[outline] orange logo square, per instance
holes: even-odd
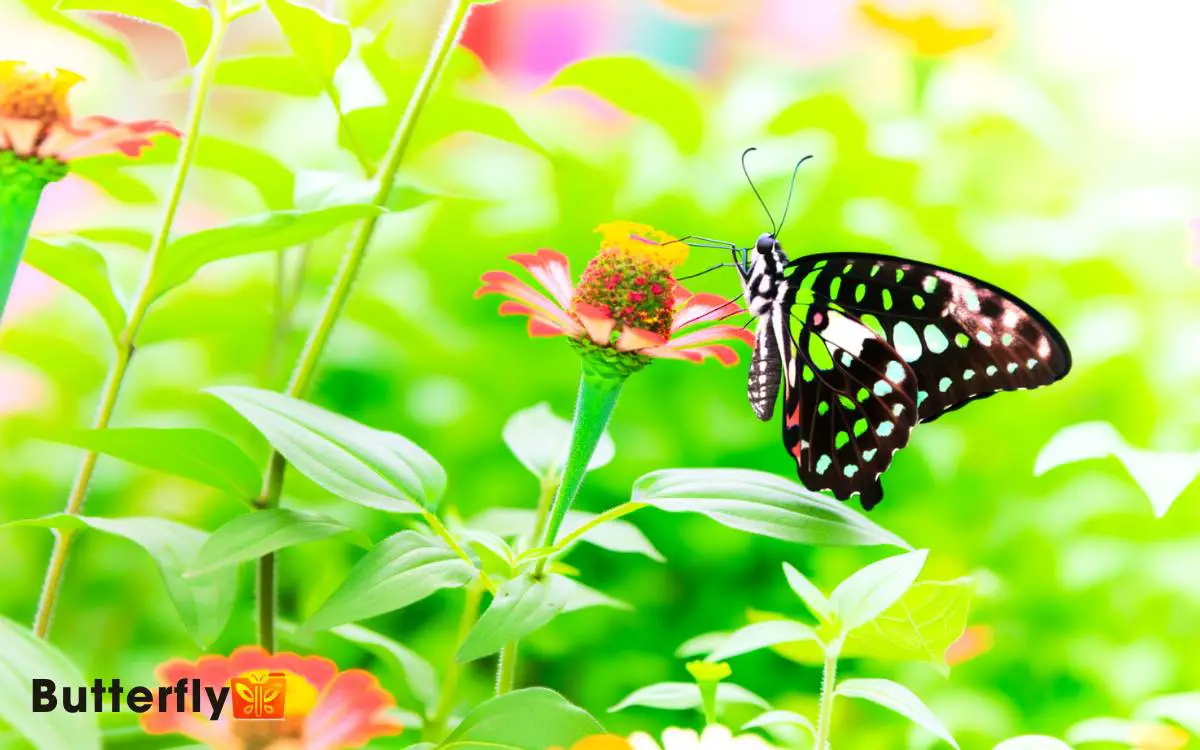
[[[261,672],[231,679],[233,697],[232,714],[235,719],[257,719],[280,720],[284,718],[287,680],[284,672]]]

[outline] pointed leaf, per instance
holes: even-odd
[[[699,100],[693,86],[676,76],[663,70],[659,65],[639,57],[593,57],[571,64],[560,71],[548,85],[562,87],[567,86],[581,88],[633,115],[650,121],[663,128],[683,152],[690,153],[698,149],[701,142],[704,118]],[[636,81],[638,85],[630,85],[630,81]]]
[[[702,634],[687,640],[677,648],[674,655],[679,659],[692,659],[706,656],[711,653],[729,638],[732,633],[725,631],[717,631]]]
[[[438,679],[435,669],[428,661],[405,646],[381,634],[358,625],[343,625],[333,628],[330,632],[370,651],[383,661],[390,663],[396,672],[403,677],[412,693],[428,708],[433,708],[438,698]]]
[[[260,558],[265,555],[290,546],[337,536],[347,536],[353,543],[365,548],[370,547],[370,541],[360,532],[350,528],[333,518],[320,514],[281,508],[267,508],[244,514],[233,519],[214,531],[188,567],[188,577],[206,573]]]
[[[107,455],[155,470],[193,480],[247,500],[257,496],[260,491],[261,479],[257,465],[235,444],[218,434],[202,429],[180,428],[112,428],[100,430],[78,430],[41,434],[43,438]]]
[[[1026,735],[1003,741],[995,746],[994,750],[1072,750],[1071,746],[1062,741],[1052,737],[1041,735]]]
[[[565,462],[572,432],[572,423],[554,414],[547,403],[543,402],[529,408],[515,413],[506,423],[503,429],[503,439],[518,460],[537,477],[545,481],[556,481],[560,475]],[[612,439],[605,430],[588,466],[589,470],[600,468],[612,460],[615,450]]]
[[[218,65],[214,80],[219,85],[269,91],[296,96],[313,97],[321,94],[323,88],[309,73],[304,63],[293,55],[253,54],[223,59]]]
[[[400,435],[377,430],[308,403],[269,391],[244,387],[219,387],[209,391],[229,404],[260,431],[266,438],[297,470],[334,495],[365,506],[398,513],[417,513],[435,504],[445,490],[446,476],[440,464],[421,448]]]
[[[1035,467],[1035,475],[1040,475],[1056,467],[1081,461],[1112,456],[1118,459],[1147,496],[1156,517],[1163,517],[1175,501],[1200,474],[1200,452],[1150,452],[1130,446],[1111,424],[1103,422],[1089,422],[1068,427],[1056,434],[1039,453]]]
[[[971,578],[961,578],[951,581],[921,581],[910,587],[898,601],[878,616],[851,632],[841,653],[845,657],[865,657],[878,659],[924,661],[947,671],[946,652],[963,634],[966,628],[973,590]]]
[[[267,0],[267,6],[278,23],[296,55],[301,59],[316,78],[324,85],[331,85],[338,68],[350,53],[352,45],[351,31],[348,25],[323,13],[318,9],[287,0]]]
[[[1195,736],[1200,737],[1200,691],[1160,696],[1150,700],[1140,706],[1137,712],[1139,718],[1171,721],[1182,727]]]
[[[102,745],[97,717],[94,713],[69,714],[60,707],[52,712],[31,712],[31,692],[34,679],[50,679],[58,686],[85,685],[82,674],[69,659],[52,645],[7,619],[0,617],[0,718],[39,750],[100,750]],[[61,692],[56,692],[56,698],[61,699]]]
[[[872,620],[895,603],[912,585],[919,574],[928,554],[926,549],[886,558],[862,568],[840,584],[831,595],[830,601],[845,632],[850,631]]]
[[[184,577],[186,566],[196,555],[209,536],[201,531],[176,522],[157,518],[130,517],[126,518],[102,518],[58,514],[41,518],[10,522],[7,526],[30,526],[74,531],[89,528],[127,539],[142,547],[154,560],[159,568],[170,596],[187,630],[201,647],[205,648],[221,634],[230,616],[236,594],[236,570],[229,569],[191,578]]]
[[[544,750],[548,747],[571,747],[584,738],[604,733],[603,727],[584,710],[572,704],[560,695],[545,688],[529,688],[508,693],[485,701],[470,712],[455,729],[437,748],[449,750]]]
[[[626,520],[618,519],[605,522],[587,531],[579,540],[613,552],[643,555],[658,562],[663,562],[665,558],[638,527]],[[531,510],[512,508],[492,508],[472,517],[468,522],[469,527],[485,530],[506,538],[525,537],[533,532],[536,513]],[[566,536],[594,519],[597,514],[579,511],[568,511],[559,536]]]
[[[741,728],[745,730],[781,725],[798,726],[807,730],[810,735],[815,737],[816,730],[812,722],[805,716],[787,710],[775,710],[766,712],[747,722]]]
[[[789,620],[772,620],[749,625],[734,632],[707,657],[709,661],[721,661],[747,653],[784,644],[792,644],[805,641],[811,641],[820,644],[820,639],[813,628],[805,624]]]
[[[59,0],[57,7],[62,11],[85,11],[118,14],[167,28],[176,33],[182,41],[190,64],[195,66],[203,56],[210,42],[212,30],[212,22],[207,8],[189,0]]]
[[[440,539],[409,530],[400,532],[382,541],[367,553],[351,570],[341,585],[304,625],[302,630],[311,632],[369,618],[405,607],[423,599],[442,589],[464,586],[475,578],[476,569],[465,561]]]
[[[867,700],[887,708],[901,715],[942,739],[957,750],[958,744],[943,724],[925,705],[920,699],[907,688],[890,680],[880,679],[851,679],[840,682],[835,693],[840,696]]]
[[[35,237],[29,239],[22,258],[24,262],[59,282],[85,299],[98,313],[109,331],[114,341],[118,339],[125,324],[125,312],[114,291],[104,256],[93,246],[81,238],[66,235]]]
[[[635,706],[672,710],[696,709],[702,705],[702,699],[698,684],[689,682],[665,682],[651,685],[636,690],[608,711],[615,712]],[[737,704],[754,705],[765,709],[770,707],[767,701],[739,685],[722,681],[718,684],[717,701],[719,705]]]
[[[835,617],[835,612],[829,600],[811,581],[790,564],[784,563],[783,568],[789,585],[809,610],[822,622],[831,622]]]
[[[796,483],[765,472],[736,469],[669,469],[650,473],[636,481],[632,495],[632,500],[671,512],[698,512],[732,528],[795,543],[826,545],[890,545],[908,549],[907,543],[837,500],[809,490]]]
[[[566,605],[562,611],[564,614],[594,607],[605,607],[623,610],[631,610],[632,606],[625,602],[614,598],[602,592],[588,586],[574,579],[561,576],[551,576],[564,580],[568,590]]]
[[[537,581],[530,575],[523,575],[506,582],[498,589],[493,600],[462,644],[456,657],[459,662],[469,662],[497,652],[510,642],[524,637],[548,623],[565,610],[575,589],[569,580],[561,576],[551,576]]]
[[[256,253],[281,250],[315,240],[346,224],[383,213],[383,209],[370,205],[347,205],[309,211],[299,210],[280,210],[243,218],[219,227],[198,231],[175,240],[167,248],[156,270],[154,285],[156,295],[161,295],[187,281],[200,269],[212,262]]]

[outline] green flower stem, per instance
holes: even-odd
[[[454,705],[463,665],[455,657],[453,649],[443,672],[441,688],[434,712],[425,724],[422,740],[437,743],[443,739]],[[467,587],[463,610],[459,622],[455,642],[455,651],[463,643],[477,621],[484,588],[479,582]]]
[[[169,193],[160,223],[144,263],[138,287],[133,298],[127,322],[117,342],[116,351],[106,377],[92,425],[93,429],[107,428],[114,411],[125,376],[134,353],[137,336],[155,297],[154,281],[157,265],[168,243],[200,138],[203,117],[216,70],[221,46],[227,29],[227,20],[221,13],[212,13],[213,30],[209,46],[195,70],[188,115]],[[34,623],[34,634],[43,639],[48,633],[75,531],[57,531]],[[73,515],[81,514],[98,455],[95,451],[88,451],[84,456],[71,488],[64,512]]]
[[[553,548],[554,552],[550,556],[564,551],[594,528],[610,521],[618,519],[648,506],[644,503],[633,501],[628,501],[596,516],[556,542]]]
[[[52,159],[24,158],[10,151],[0,151],[0,320],[3,314],[28,237],[32,222],[45,186],[65,176],[67,165]]]
[[[542,478],[536,509],[534,525],[528,541],[531,546],[543,538],[549,518],[549,514],[560,483],[558,477]]]
[[[470,556],[435,514],[423,509],[422,514],[424,519],[434,533],[440,538],[445,541],[452,551],[472,567],[477,566]],[[479,580],[489,593],[495,593],[496,588],[485,570],[479,569]]]
[[[836,690],[836,682],[838,661],[842,644],[841,638],[825,647],[819,710],[816,735],[814,745],[814,750],[822,750],[828,746],[831,728],[832,711]]]
[[[519,645],[519,640],[514,640],[504,646],[499,655],[497,667],[496,696],[504,695],[512,691],[515,685]]]
[[[411,141],[418,120],[440,74],[456,46],[471,6],[470,0],[451,0],[442,26],[420,77],[375,178],[376,188],[372,201],[377,207],[385,205]],[[344,256],[316,323],[312,328],[291,375],[285,393],[293,397],[302,397],[310,384],[333,328],[345,305],[362,264],[378,223],[378,216],[365,218],[358,227]],[[274,552],[259,559],[259,643],[268,651],[274,651],[276,596],[274,574]],[[274,451],[269,459],[267,479],[255,506],[263,509],[276,507],[280,499],[286,465],[281,455]],[[264,574],[271,568],[272,575]]]

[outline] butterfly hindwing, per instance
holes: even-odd
[[[790,283],[817,303],[830,305],[863,322],[886,340],[916,375],[920,422],[930,421],[973,400],[1002,391],[1036,388],[1064,378],[1070,367],[1069,349],[1060,334],[1041,314],[1019,299],[986,282],[933,265],[889,256],[847,253],[808,255],[791,263]]]
[[[857,492],[865,509],[870,509],[882,499],[880,476],[888,467],[896,450],[904,446],[916,421],[916,381],[911,369],[888,343],[856,318],[818,304],[790,306],[789,334],[784,338],[785,387],[783,429],[784,443],[797,462],[799,476],[810,489],[829,489],[843,501]]]
[[[759,420],[769,421],[773,414],[780,384],[782,366],[780,354],[774,330],[774,320],[772,315],[766,315],[759,320],[756,331],[756,341],[748,378],[748,396],[752,407]]]

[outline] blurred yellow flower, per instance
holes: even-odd
[[[946,0],[920,0],[905,2],[901,0],[865,0],[859,5],[864,17],[875,27],[903,37],[913,45],[918,54],[929,56],[943,55],[984,42],[994,37],[1000,26],[998,15],[988,3],[959,1],[951,3]]]
[[[1132,739],[1133,750],[1180,750],[1188,745],[1190,736],[1187,732],[1175,727],[1153,724],[1149,724],[1134,728]]]

